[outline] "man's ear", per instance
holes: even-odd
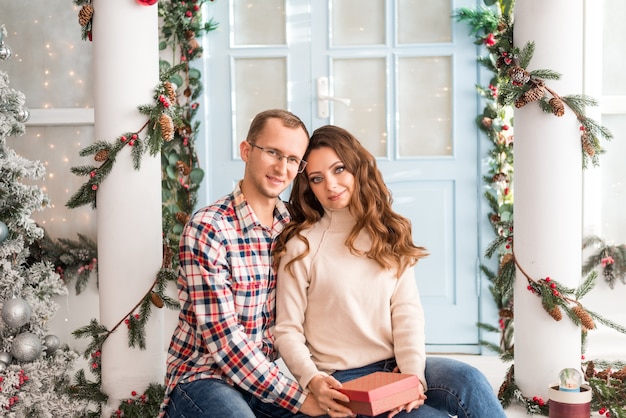
[[[240,144],[240,156],[242,160],[246,163],[248,162],[249,156],[250,151],[252,146],[246,141],[242,141]]]

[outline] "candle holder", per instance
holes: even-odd
[[[559,376],[559,384],[549,386],[549,418],[590,418],[590,406],[592,398],[592,391],[589,385],[582,384],[582,376],[578,370],[569,368],[562,370]]]

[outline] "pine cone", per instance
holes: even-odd
[[[507,264],[513,261],[513,257],[514,258],[512,253],[506,253],[502,258],[500,262],[500,268],[502,268]]]
[[[185,39],[189,40],[190,39],[194,38],[195,34],[196,33],[192,30],[186,30],[184,34],[185,35]]]
[[[171,82],[165,82],[164,86],[167,96],[171,103],[177,103],[177,97],[176,92],[174,86]]]
[[[618,379],[623,381],[626,380],[626,367],[623,367],[623,368],[616,372],[611,375],[612,378]]]
[[[79,24],[83,27],[87,25],[91,20],[93,16],[94,11],[93,7],[89,4],[87,4],[83,6],[79,12],[78,17]]]
[[[159,118],[159,122],[161,130],[162,137],[164,141],[168,142],[172,140],[174,136],[174,125],[172,120],[170,116],[163,112]]]
[[[200,48],[200,44],[198,42],[195,38],[192,38],[188,40],[189,49],[190,49],[193,51],[195,51],[199,49]]]
[[[542,80],[535,81],[535,86],[526,91],[522,96],[525,103],[529,103],[540,99],[544,96],[545,90],[545,84]]]
[[[175,216],[177,221],[182,224],[184,225],[189,221],[190,217],[187,213],[183,212],[177,212]]]
[[[581,141],[582,147],[585,153],[591,157],[595,156],[595,149],[590,140],[586,131],[582,131],[584,132],[581,135]]]
[[[501,309],[499,312],[499,317],[504,318],[513,318],[514,315],[512,310],[510,309]]]
[[[515,109],[516,108],[521,108],[527,104],[527,102],[524,98],[523,95],[520,95],[514,102]]]
[[[505,173],[499,172],[500,173],[496,173],[492,178],[492,181],[495,182],[505,182],[507,179],[507,177]]]
[[[558,305],[555,305],[552,309],[548,310],[550,311],[548,312],[553,319],[558,322],[559,321],[562,319],[562,313]]]
[[[585,372],[585,376],[587,380],[594,376],[595,372],[595,364],[592,362],[594,361],[589,361],[589,362],[586,367]]]
[[[514,85],[523,85],[527,83],[530,79],[530,74],[523,68],[518,66],[514,66],[509,69],[508,74],[511,80]]]
[[[606,369],[596,373],[595,377],[599,379],[605,380],[609,377],[610,373],[610,369]]]
[[[190,126],[186,125],[182,125],[184,126],[180,126],[177,130],[180,136],[185,137],[187,137],[191,135],[192,134],[192,130]]]
[[[165,245],[163,245],[163,256],[162,267],[165,268],[170,268],[172,264],[173,255],[173,251],[172,250],[169,246]]]
[[[560,98],[552,97],[554,98],[550,99],[549,103],[552,109],[552,113],[556,116],[559,117],[563,116],[565,111],[565,107],[563,102]]]
[[[94,159],[95,161],[100,162],[107,160],[109,157],[109,151],[105,149],[101,149],[103,150],[100,150],[95,154]]]
[[[582,324],[585,329],[591,330],[595,328],[595,325],[593,320],[590,314],[583,308],[579,305],[576,305],[573,309],[572,307],[572,312],[580,319]]]
[[[492,118],[487,117],[483,117],[481,122],[483,127],[486,129],[491,129],[493,122]]]
[[[156,293],[155,292],[151,292],[150,299],[151,297],[151,302],[159,309],[163,307],[164,305],[163,299]]]
[[[181,160],[178,160],[176,163],[176,168],[178,169],[179,173],[185,176],[190,174],[191,170],[191,169],[188,164]]]

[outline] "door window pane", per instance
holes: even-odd
[[[626,68],[623,51],[624,38],[626,40],[626,25],[623,23],[626,19],[626,2],[623,0],[604,0],[603,45],[603,77],[602,82],[604,95],[626,95],[626,77],[623,76],[626,72]]]
[[[337,102],[332,104],[332,123],[344,128],[353,133],[372,154],[378,157],[387,156],[387,129],[385,121],[386,109],[385,103],[386,93],[386,62],[384,58],[372,58],[370,59],[334,59],[333,64],[333,78],[334,96],[340,98],[346,98],[350,100],[350,106]]]
[[[398,106],[398,131],[399,153],[401,157],[452,155],[452,72],[451,57],[443,57],[422,57],[400,58],[398,62],[398,84],[397,88]]]
[[[233,31],[232,34],[233,44],[237,46],[248,45],[286,45],[285,0],[234,0],[232,6]]]
[[[265,109],[274,108],[287,109],[287,71],[285,58],[240,58],[234,60],[235,72],[233,102],[233,109],[235,132],[233,147],[238,151],[238,146],[241,141],[245,140],[250,123],[256,114]]]
[[[451,42],[451,21],[450,17],[452,14],[450,1],[436,0],[398,0],[397,5],[397,38],[399,44],[436,43]]]
[[[623,137],[626,132],[626,115],[602,115],[602,122],[611,132],[620,133],[622,137],[617,137],[611,141],[606,141],[603,145],[606,151],[601,157],[600,169],[602,173],[602,180],[598,183],[601,190],[601,204],[602,234],[604,240],[612,245],[625,243],[626,239],[626,222],[623,215],[626,202],[626,166],[623,161],[626,154],[626,144]]]
[[[380,45],[385,43],[385,2],[382,0],[336,0],[331,2],[331,14],[332,24],[331,43],[335,46],[362,45]]]

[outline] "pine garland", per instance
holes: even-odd
[[[190,61],[202,56],[202,48],[196,38],[218,27],[213,21],[203,23],[200,11],[206,0],[185,2],[161,0],[159,6],[161,41],[158,48],[175,52],[171,62],[180,62],[174,65],[165,60],[160,60],[160,83],[155,89],[154,104],[138,106],[139,113],[147,116],[147,122],[138,130],[122,133],[113,142],[97,141],[80,151],[81,156],[93,155],[96,164],[72,168],[72,173],[89,178],[65,205],[72,208],[88,204],[95,208],[98,188],[112,170],[117,156],[123,148],[129,145],[134,169],[140,170],[142,157],[148,152],[152,155],[161,154],[163,210],[163,263],[152,286],[129,312],[110,330],[93,320],[86,326],[74,331],[74,337],[92,339],[83,355],[92,360],[92,371],[98,380],[90,382],[83,371],[77,372],[71,394],[92,404],[96,409],[91,416],[99,416],[108,397],[100,391],[101,377],[99,360],[102,347],[107,338],[124,324],[128,329],[129,346],[145,349],[145,327],[153,308],[179,309],[179,303],[164,293],[168,282],[176,281],[177,247],[182,230],[197,202],[197,193],[205,173],[199,166],[195,143],[200,124],[195,118],[200,106],[196,100],[202,95],[201,72],[189,65]],[[132,393],[112,416],[152,417],[157,415],[165,390],[163,385],[154,383],[142,394]],[[92,0],[73,0],[80,9],[78,19],[82,29],[82,39],[91,41]]]
[[[623,282],[626,265],[624,246],[608,248],[604,243],[582,268],[586,278],[577,289],[569,289],[548,277],[536,280],[527,275],[515,259],[513,252],[513,198],[511,191],[513,180],[513,120],[512,109],[535,103],[546,113],[559,117],[563,116],[567,107],[575,114],[581,125],[580,136],[583,168],[587,167],[589,161],[598,165],[598,155],[604,152],[598,140],[602,137],[608,141],[613,137],[610,131],[585,115],[585,108],[598,105],[595,99],[582,95],[560,96],[548,86],[548,80],[559,80],[561,75],[549,69],[527,70],[536,46],[530,41],[521,50],[513,43],[513,14],[514,0],[485,0],[486,6],[497,6],[496,10],[488,7],[474,9],[462,8],[455,15],[458,21],[467,22],[476,44],[485,46],[489,54],[476,60],[494,74],[488,87],[477,85],[476,90],[486,103],[482,114],[477,117],[477,125],[491,140],[493,147],[489,153],[490,175],[483,178],[488,187],[484,195],[491,210],[489,218],[496,237],[485,252],[487,258],[498,257],[499,264],[496,272],[483,265],[480,269],[491,284],[489,288],[499,312],[499,328],[481,322],[479,329],[500,333],[499,345],[481,340],[482,345],[499,353],[502,360],[508,362],[514,359],[513,346],[513,288],[517,269],[527,277],[529,289],[541,299],[542,308],[555,320],[560,321],[564,315],[581,327],[581,344],[584,352],[587,333],[599,323],[626,334],[626,328],[585,308],[579,300],[595,286],[597,266],[601,265],[606,279],[612,284],[618,276]],[[599,383],[598,379],[590,378],[590,385],[594,391],[592,405],[603,413],[610,412],[611,417],[626,417],[626,403],[623,388],[614,380],[609,384]],[[526,399],[515,384],[513,365],[500,389],[499,398],[505,408],[513,401],[522,404],[529,414],[549,415],[545,400],[536,398]],[[588,240],[583,247],[600,242],[598,238]]]

